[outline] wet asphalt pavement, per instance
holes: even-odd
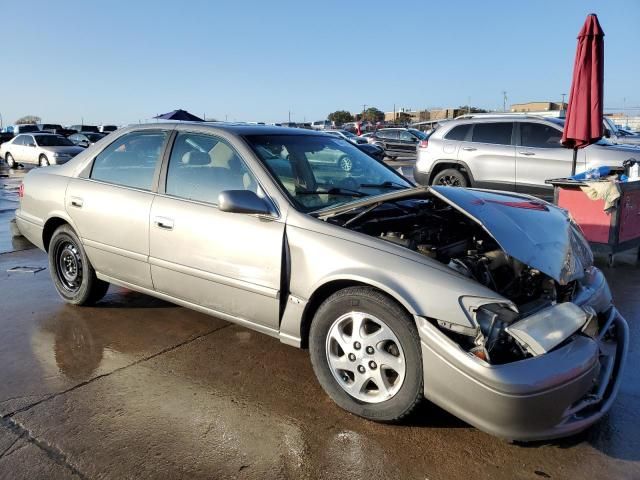
[[[618,308],[631,324],[630,354],[624,382],[612,411],[597,425],[583,434],[564,440],[523,445],[508,443],[478,431],[426,402],[402,425],[380,425],[343,412],[328,399],[315,380],[306,351],[289,347],[270,337],[147,296],[113,287],[103,301],[91,308],[70,307],[62,302],[50,281],[45,254],[9,237],[6,224],[15,206],[16,178],[0,178],[0,252],[0,286],[0,478],[248,478],[441,479],[640,478],[640,351],[638,347],[640,312],[640,270],[632,263],[634,255],[621,255],[614,270],[601,265],[611,284]],[[15,266],[46,268],[38,273],[7,273]]]

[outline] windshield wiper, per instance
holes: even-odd
[[[370,196],[369,194],[355,190],[350,189],[346,188],[334,187],[326,191],[309,191],[305,190],[301,191],[296,191],[294,195],[310,195],[314,194],[318,195],[322,194],[339,195],[343,196],[360,197]]]
[[[400,189],[406,189],[410,186],[406,186],[396,182],[390,181],[384,181],[384,182],[376,184],[370,183],[360,184],[360,187],[367,188],[379,188]]]

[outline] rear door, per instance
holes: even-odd
[[[149,215],[159,174],[160,160],[170,134],[168,130],[161,129],[153,130],[144,129],[123,134],[98,154],[94,160],[88,178],[72,178],[67,189],[66,198],[66,209],[73,220],[89,257],[97,272],[117,280],[145,288],[152,288],[151,275],[148,261],[149,251]]]
[[[540,122],[526,121],[528,122],[519,122],[519,133],[516,151],[516,191],[544,195],[552,192],[553,187],[544,183],[548,179],[570,177],[573,158],[573,150],[561,146],[560,142],[562,135],[562,130],[546,123]],[[578,151],[582,164],[584,163],[584,151]]]
[[[515,190],[515,162],[514,121],[496,121],[494,122],[474,122],[470,136],[467,134],[464,141],[460,142],[460,146],[458,150],[458,159],[465,164],[472,174],[475,186],[503,190]]]
[[[400,140],[399,137],[399,130],[383,130],[384,138],[385,150],[389,153],[394,154],[398,154],[402,152],[399,145]]]
[[[158,194],[153,203],[150,219],[150,259],[153,282],[156,290],[187,302],[252,323],[271,333],[278,327],[279,294],[284,232],[284,220],[277,218],[268,218],[220,211],[217,206],[219,193],[226,190],[252,190],[260,196],[267,197],[245,161],[226,140],[210,134],[184,131],[177,134],[166,169],[166,182],[161,182]]]

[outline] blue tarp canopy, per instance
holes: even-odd
[[[155,117],[153,118],[160,119],[172,120],[187,121],[192,121],[203,122],[204,120],[192,114],[187,111],[180,109],[178,109]]]

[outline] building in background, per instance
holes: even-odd
[[[516,113],[530,113],[552,111],[566,111],[568,104],[565,102],[554,102],[547,101],[543,102],[531,102],[516,104],[511,105],[510,111]]]
[[[399,123],[412,123],[429,120],[430,118],[430,112],[427,110],[418,110],[404,109],[405,108],[389,112],[385,112],[384,121],[392,123],[398,122]]]

